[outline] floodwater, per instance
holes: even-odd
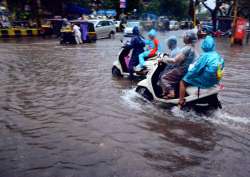
[[[227,40],[218,40],[218,49],[225,59],[226,69],[224,80],[225,90],[219,95],[223,105],[222,110],[203,115],[193,112],[182,112],[175,107],[171,108],[146,102],[134,92],[136,84],[124,79],[116,79],[111,77],[111,68],[121,46],[118,35],[114,40],[107,39],[98,41],[94,44],[87,44],[79,46],[60,46],[56,40],[30,39],[0,41],[0,48],[0,177],[212,177],[245,177],[250,176],[250,84],[250,46],[238,47],[230,47]],[[166,33],[159,36],[162,42],[172,33]],[[180,37],[183,32],[176,32]]]

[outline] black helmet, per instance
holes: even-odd
[[[134,27],[132,33],[133,31],[133,35],[139,35],[140,33],[139,28],[136,26]]]

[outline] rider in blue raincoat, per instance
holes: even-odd
[[[224,63],[224,59],[216,52],[215,48],[216,46],[213,37],[209,36],[207,36],[202,43],[201,47],[203,51],[203,52],[194,65],[190,66],[189,70],[182,80],[180,84],[180,105],[182,106],[185,102],[184,98],[185,96],[186,86],[190,85],[201,88],[209,88],[219,83],[223,75]]]
[[[129,63],[129,69],[130,77],[132,80],[134,69],[134,67],[138,65],[139,63],[139,54],[143,53],[144,51],[145,43],[143,38],[140,34],[139,28],[137,26],[133,28],[133,38],[131,40],[130,44],[130,48],[133,49],[133,50],[130,62]]]

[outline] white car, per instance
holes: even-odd
[[[180,26],[178,21],[171,20],[169,25],[169,29],[172,30],[177,30],[181,27]]]
[[[127,24],[124,30],[124,36],[132,36],[133,35],[133,31],[132,33],[134,27],[137,26],[138,27],[140,32],[142,32],[143,29],[141,25],[140,21],[130,21],[128,22],[127,23]]]
[[[109,20],[101,20],[97,19],[99,20],[87,20],[90,22],[94,24],[95,30],[96,31],[97,39],[110,38],[114,37],[114,36],[116,32],[116,27],[113,21]]]

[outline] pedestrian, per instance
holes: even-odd
[[[73,31],[75,38],[76,43],[78,44],[82,44],[81,34],[80,27],[75,24],[73,26]]]

